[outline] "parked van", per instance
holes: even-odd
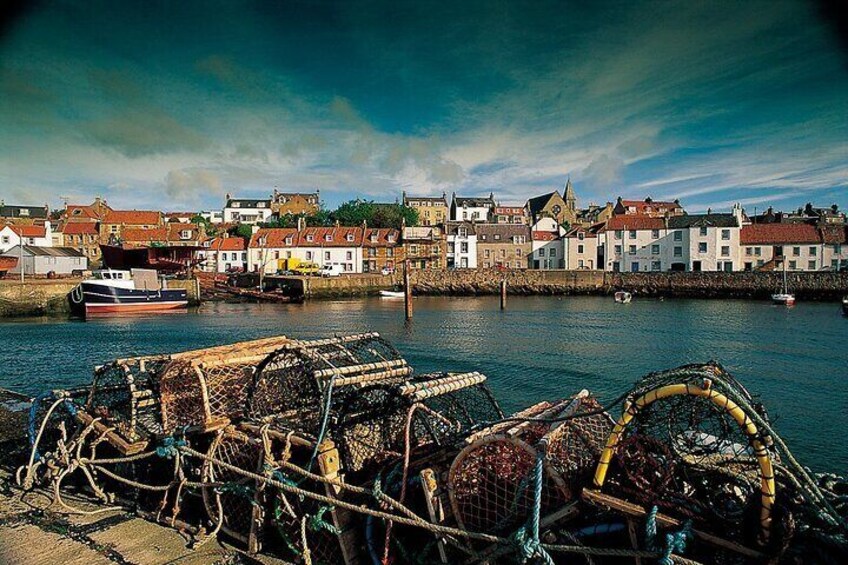
[[[318,274],[323,277],[334,277],[342,275],[344,272],[342,265],[326,265],[319,270]]]
[[[320,269],[318,265],[314,263],[308,262],[300,262],[290,270],[297,275],[310,275],[317,274]]]

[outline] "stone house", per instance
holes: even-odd
[[[275,188],[271,198],[270,206],[272,213],[281,217],[288,214],[295,215],[309,215],[318,212],[320,205],[320,190],[313,193],[298,193],[280,192]]]
[[[419,218],[419,226],[429,227],[443,225],[449,218],[449,209],[444,192],[441,197],[429,197],[409,196],[403,191],[403,205],[414,209],[418,212]]]
[[[161,212],[155,211],[133,210],[109,210],[101,221],[99,227],[100,239],[100,243],[103,244],[122,240],[124,229],[151,229],[158,228],[164,225]]]
[[[496,206],[493,211],[491,222],[498,224],[517,224],[528,225],[529,221],[525,207],[517,206]]]
[[[400,243],[400,231],[395,229],[378,228],[364,228],[362,260],[362,273],[381,272],[383,268],[395,269],[404,261],[404,248]]]
[[[61,227],[61,246],[70,247],[76,249],[86,256],[90,264],[98,264],[102,259],[101,255],[99,226],[96,221],[68,221]]]
[[[643,200],[624,200],[619,196],[613,210],[613,215],[618,216],[622,215],[656,217],[680,216],[686,213],[680,204],[679,200],[671,201],[654,201],[651,197],[647,197]]]
[[[527,269],[532,250],[532,244],[530,227],[526,225],[506,224],[476,224],[475,228],[477,239],[477,268],[500,268]]]
[[[441,269],[446,268],[447,242],[443,228],[439,226],[420,226],[416,227],[403,227],[402,238],[405,258],[409,260],[410,269]]]

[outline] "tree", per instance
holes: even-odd
[[[341,226],[359,226],[366,221],[369,227],[382,228],[391,228],[400,229],[403,225],[414,226],[418,224],[418,212],[414,209],[397,203],[389,204],[376,203],[358,199],[344,203],[329,215],[332,222],[338,221]]]
[[[217,229],[214,224],[211,223],[211,221],[199,215],[195,215],[190,218],[190,222],[199,226],[201,225],[204,227],[206,235],[212,236],[216,235]]]

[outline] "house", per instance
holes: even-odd
[[[819,228],[823,246],[822,269],[834,271],[848,271],[848,226],[842,225],[826,225]]]
[[[529,221],[527,215],[526,208],[519,206],[496,206],[493,211],[492,216],[492,223],[501,224],[517,224],[528,225]]]
[[[403,191],[403,205],[414,209],[418,212],[419,218],[419,225],[424,227],[443,225],[449,218],[449,209],[444,192],[441,197],[429,197],[409,196]]]
[[[100,263],[101,259],[99,224],[95,221],[68,221],[62,225],[60,234],[61,238],[60,246],[69,247],[76,249],[86,256],[90,264]]]
[[[530,227],[526,225],[510,224],[476,224],[474,227],[476,232],[477,268],[503,268],[526,269],[531,256],[532,246]]]
[[[539,270],[560,269],[565,269],[564,238],[556,231],[549,231],[533,230],[531,233],[531,256],[529,264],[530,268]]]
[[[223,211],[213,210],[209,211],[203,211],[199,212],[199,216],[207,221],[212,224],[220,224],[224,222],[224,216]]]
[[[400,242],[400,231],[395,229],[378,228],[364,228],[363,244],[362,272],[381,272],[383,268],[395,269],[404,259],[404,248]]]
[[[586,269],[590,270],[603,268],[603,257],[600,252],[598,235],[604,227],[605,223],[599,223],[588,227],[578,226],[568,231],[562,238],[565,258],[565,269]]]
[[[243,199],[233,198],[227,193],[225,206],[223,210],[223,222],[228,223],[253,224],[260,223],[267,221],[273,213],[271,206],[273,200],[269,199]]]
[[[819,232],[815,226],[803,223],[761,223],[742,226],[740,237],[741,254],[744,270],[783,270],[785,261],[785,269],[792,271],[817,271],[825,266],[824,249],[825,245]]]
[[[458,197],[453,193],[450,210],[450,220],[457,222],[467,221],[476,222],[487,222],[491,213],[495,207],[494,196],[491,192],[488,198],[466,197]]]
[[[18,245],[44,247],[53,247],[53,241],[51,223],[45,220],[42,224],[10,224],[0,227],[0,254]]]
[[[320,208],[320,190],[313,193],[286,193],[280,192],[275,188],[272,195],[271,202],[271,207],[272,213],[281,217],[288,214],[295,215],[309,215],[318,212]]]
[[[448,222],[445,224],[446,246],[446,268],[450,268],[477,269],[477,239],[474,222],[468,221],[461,221],[457,222]]]
[[[241,271],[246,271],[248,262],[246,241],[240,237],[228,237],[225,232],[224,236],[208,240],[200,254],[203,260],[202,265],[203,271],[222,273]]]
[[[173,246],[173,247],[188,246],[202,247],[207,239],[203,224],[171,222],[158,227],[146,228],[125,227],[122,232],[121,240],[124,245],[140,247]]]
[[[595,204],[591,204],[585,209],[578,210],[575,224],[585,227],[588,227],[605,222],[613,216],[614,207],[611,202],[607,202],[603,207]]]
[[[49,206],[45,204],[44,206],[26,206],[8,205],[2,200],[0,200],[0,221],[5,220],[17,222],[25,222],[28,220],[47,220],[49,217]]]
[[[88,259],[78,250],[67,247],[43,247],[27,245],[17,245],[3,253],[5,256],[18,257],[20,261],[8,271],[12,273],[20,273],[22,268],[25,275],[47,275],[51,273],[58,275],[65,275],[78,274],[88,269]]]
[[[198,214],[194,212],[168,212],[163,214],[163,218],[165,223],[181,223],[186,224],[191,223],[191,219],[195,217]]]
[[[442,269],[446,267],[446,260],[447,240],[443,228],[439,226],[420,226],[416,227],[403,227],[402,236],[405,258],[409,260],[409,266],[413,269]]]
[[[321,266],[340,265],[346,273],[362,273],[363,249],[363,227],[343,227],[337,226],[332,227],[270,228],[259,229],[252,235],[248,248],[248,268],[252,271],[258,271],[262,268],[267,275],[276,272],[280,267],[279,260],[294,258],[315,263]]]
[[[534,224],[544,217],[551,218],[561,225],[565,224],[570,226],[576,223],[577,219],[576,196],[570,178],[565,185],[564,196],[557,191],[535,197],[529,199],[525,205],[530,221]]]
[[[96,223],[104,219],[107,214],[112,211],[105,200],[97,196],[92,204],[88,205],[74,205],[66,204],[65,208],[62,212],[60,218],[63,223],[74,222],[89,222]]]
[[[739,253],[740,232],[744,219],[741,206],[735,205],[731,214],[717,214],[713,213],[666,217],[624,214],[613,216],[599,233],[602,243],[606,270],[639,272],[644,271],[727,271],[740,270],[742,266]]]
[[[624,200],[619,196],[613,211],[613,215],[631,215],[651,217],[680,216],[686,213],[677,199],[671,202],[667,201],[654,201],[651,197],[647,197],[643,200]]]
[[[163,225],[163,218],[161,212],[156,211],[136,210],[109,210],[101,221],[99,228],[101,244],[120,241],[123,237],[123,231],[125,228],[134,229],[151,229],[159,227]]]

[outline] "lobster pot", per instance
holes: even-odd
[[[637,388],[615,430],[610,434],[607,446],[609,457],[608,476],[603,486],[607,492],[619,498],[648,507],[657,506],[661,512],[679,519],[692,518],[699,529],[733,540],[752,541],[758,536],[763,540],[768,538],[775,490],[771,460],[775,457],[768,449],[768,438],[758,434],[750,416],[728,398],[739,398],[742,393],[741,385],[731,379],[725,382],[720,367],[708,366],[703,368],[685,367],[665,374],[651,375],[646,379],[648,386]],[[673,384],[663,384],[662,379],[679,381]],[[603,456],[598,468],[605,468]],[[598,472],[594,482],[600,486]]]
[[[158,375],[168,362],[169,356],[142,357],[117,360],[97,368],[95,372],[89,394],[85,404],[85,411],[94,418],[100,418],[100,422],[111,428],[124,439],[131,443],[146,441],[151,435],[160,434],[162,430],[158,392]]]
[[[396,350],[376,333],[312,341],[292,341],[272,354],[258,367],[249,391],[247,416],[252,419],[274,418],[287,420],[300,431],[314,434],[318,432],[325,408],[332,410],[342,405],[359,390],[378,383],[388,384],[401,382],[411,374],[412,370]]]
[[[186,427],[197,430],[212,431],[228,424],[232,418],[239,416],[244,412],[248,389],[252,381],[257,365],[271,353],[290,341],[284,337],[273,338],[244,342],[229,346],[198,350],[176,354],[160,376],[160,391],[163,429],[167,434]]]
[[[574,413],[574,418],[564,421],[559,426],[555,424],[545,437],[546,446],[546,456],[552,468],[564,481],[572,492],[576,492],[586,483],[593,473],[614,423],[611,417],[605,412],[593,396],[578,397],[579,404]]]
[[[544,455],[544,446],[537,443],[552,428],[550,423],[526,421],[519,423],[499,424],[469,437],[470,443],[453,459],[448,478],[448,493],[455,518],[460,527],[475,531],[510,532],[527,520],[533,510],[534,492],[532,475],[537,458]],[[573,498],[571,490],[545,458],[543,466],[541,513],[545,515]],[[545,419],[568,414],[575,409],[576,400],[570,399],[554,403],[543,403],[515,417]]]

